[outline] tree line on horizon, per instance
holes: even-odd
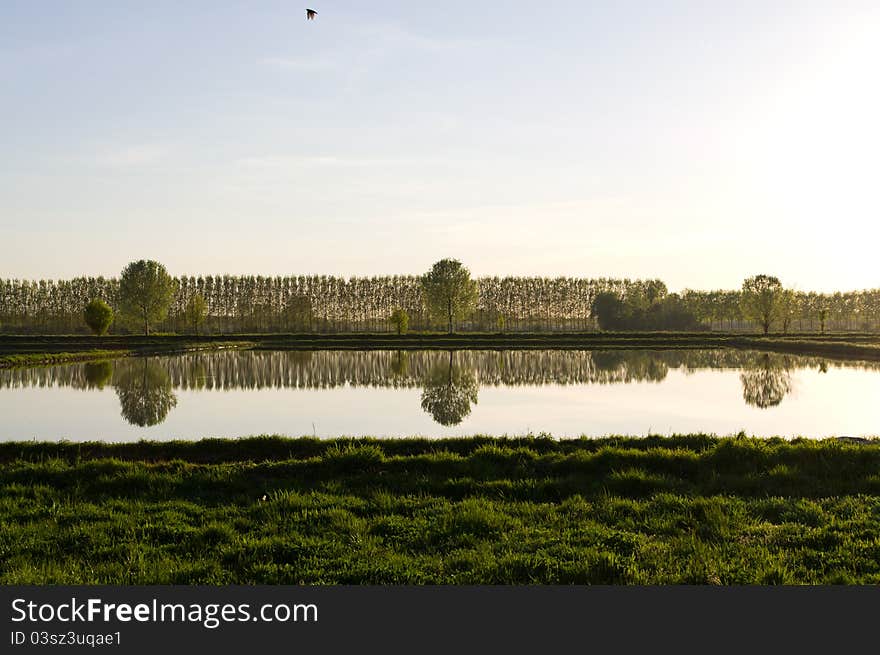
[[[159,263],[142,260],[128,265],[119,278],[81,277],[68,280],[39,280],[0,279],[0,331],[7,333],[80,333],[85,331],[124,333],[166,332],[245,333],[298,332],[319,333],[419,331],[561,332],[652,329],[691,330],[711,329],[815,332],[876,329],[880,323],[880,289],[830,294],[786,290],[776,277],[760,275],[747,279],[739,290],[669,292],[663,281],[602,278],[483,277],[476,279],[456,260],[444,259],[425,274],[347,278],[334,276],[170,276]]]

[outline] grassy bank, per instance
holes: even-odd
[[[708,332],[686,333],[591,332],[578,334],[518,333],[514,334],[480,333],[455,334],[343,334],[327,335],[303,334],[113,336],[101,337],[66,336],[0,336],[0,367],[50,363],[49,354],[61,358],[55,362],[106,358],[108,351],[120,356],[128,354],[169,354],[216,348],[233,348],[268,350],[362,350],[587,349],[687,349],[729,348],[762,350],[840,359],[880,360],[880,336],[859,334],[817,335],[780,335],[764,336]]]
[[[231,583],[400,584],[535,583],[880,583],[880,444],[697,437],[555,441],[549,439],[331,440],[265,438],[192,442],[119,444],[0,443],[0,583]]]
[[[250,348],[252,344],[245,341],[214,340],[196,341],[174,337],[170,338],[116,338],[91,340],[80,337],[28,338],[0,336],[0,369],[7,368],[38,366],[66,363],[96,361],[139,355],[168,355],[210,350]]]
[[[130,356],[132,351],[122,349],[116,350],[105,350],[97,349],[88,351],[72,352],[52,352],[0,355],[0,368],[9,368],[33,366],[44,366],[67,363],[102,360]]]

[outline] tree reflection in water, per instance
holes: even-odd
[[[85,384],[85,388],[92,389],[103,389],[111,380],[113,372],[113,366],[111,362],[106,360],[95,362],[85,363],[83,366],[83,376]]]
[[[397,351],[391,364],[391,371],[394,378],[404,378],[408,375],[409,363],[409,354],[405,351]]]
[[[743,391],[743,398],[748,405],[763,409],[778,406],[786,395],[792,390],[792,383],[789,371],[790,367],[786,359],[770,354],[763,354],[757,356],[740,375]]]
[[[436,422],[446,427],[458,425],[471,413],[471,405],[477,403],[478,393],[478,384],[471,370],[455,366],[453,350],[448,352],[448,361],[436,365],[425,380],[421,400],[421,408],[431,415]]]
[[[121,414],[128,423],[141,427],[155,426],[163,422],[172,408],[176,406],[177,400],[173,392],[170,376],[162,365],[150,358],[137,358],[128,360],[123,360],[117,363],[114,385],[121,407]]]
[[[760,408],[775,408],[792,389],[794,371],[809,368],[823,373],[842,367],[880,371],[880,363],[831,361],[820,358],[726,349],[706,350],[608,350],[406,351],[384,350],[358,351],[233,351],[190,353],[172,357],[128,359],[72,365],[0,369],[0,389],[67,386],[84,389],[116,388],[125,418],[134,425],[147,426],[160,424],[177,402],[172,390],[226,390],[371,388],[422,389],[421,407],[443,426],[456,425],[469,416],[480,386],[613,385],[640,382],[661,383],[673,370],[685,375],[705,369],[736,371],[741,381],[743,398],[748,405]]]

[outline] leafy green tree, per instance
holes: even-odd
[[[795,292],[789,289],[784,289],[780,295],[779,304],[780,306],[779,313],[782,324],[783,333],[787,334],[794,318],[797,308],[797,298]]]
[[[614,292],[607,291],[597,294],[593,301],[591,311],[596,316],[601,330],[696,330],[701,328],[700,322],[690,309],[694,304],[694,295],[691,291],[688,303],[677,294],[656,295],[650,303],[642,297],[638,298],[636,305],[632,305]]]
[[[678,294],[673,293],[653,303],[643,315],[642,319],[642,328],[647,329],[654,329],[688,331],[697,330],[701,328],[700,320],[690,311],[685,303]]]
[[[784,289],[779,279],[772,276],[758,275],[746,279],[743,283],[741,300],[743,307],[743,312],[748,319],[758,322],[762,327],[764,334],[768,334],[772,323],[781,317],[784,306]]]
[[[100,299],[92,299],[85,308],[84,313],[84,319],[86,324],[92,331],[96,335],[105,335],[114,319],[113,310],[107,303]]]
[[[396,308],[392,313],[390,318],[393,325],[394,325],[398,335],[407,334],[409,323],[409,316],[407,312],[400,308]]]
[[[591,308],[592,315],[596,317],[601,330],[607,330],[620,329],[623,325],[625,321],[625,311],[624,304],[621,298],[614,292],[607,291],[597,294],[593,301]]]
[[[195,293],[188,301],[184,312],[186,325],[196,334],[198,334],[201,326],[206,320],[208,311],[206,302],[204,298],[200,293]]]
[[[476,282],[471,279],[469,270],[458,261],[453,259],[444,259],[435,263],[430,271],[422,277],[421,282],[425,303],[431,313],[435,316],[445,318],[448,326],[448,330],[450,334],[454,332],[455,322],[466,317],[474,310],[478,297],[478,288]]]
[[[143,326],[144,334],[149,335],[150,324],[163,321],[167,315],[176,291],[175,281],[170,277],[163,265],[151,260],[140,260],[131,263],[123,270],[119,284],[119,293],[120,307],[123,314]]]

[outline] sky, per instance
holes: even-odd
[[[880,288],[880,266],[876,265],[880,187],[880,2],[755,0],[459,1],[434,2],[311,0],[318,20],[305,21],[305,4],[288,1],[3,0],[0,8],[0,279],[117,275],[129,260],[157,259],[173,274],[419,274],[443,257],[459,258],[474,274],[661,278],[673,289],[737,288],[748,274],[771,273],[796,290]]]

